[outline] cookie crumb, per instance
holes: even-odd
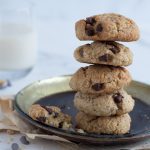
[[[76,129],[76,132],[84,134],[82,133],[85,133],[83,129]]]
[[[6,132],[8,133],[6,134],[13,135],[17,133],[19,132],[17,131],[16,131],[8,129]]]
[[[70,110],[70,107],[68,105],[67,109]]]
[[[16,143],[12,143],[11,148],[13,150],[19,150],[20,149],[18,144]]]
[[[29,145],[31,143],[25,138],[27,137],[23,136],[20,138],[21,143],[25,145]]]
[[[9,80],[0,80],[0,89],[3,89],[7,87],[11,86],[11,84]]]

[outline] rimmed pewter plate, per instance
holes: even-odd
[[[134,110],[130,113],[132,120],[131,129],[129,133],[124,135],[108,135],[96,134],[84,133],[84,134],[71,131],[67,131],[57,128],[50,126],[44,124],[34,120],[28,116],[28,110],[32,104],[37,103],[44,105],[53,105],[61,107],[63,112],[70,114],[72,116],[74,127],[75,125],[75,121],[74,119],[77,112],[73,104],[73,100],[75,92],[70,89],[69,85],[69,81],[72,76],[59,76],[61,77],[56,77],[35,82],[30,85],[26,87],[17,94],[15,99],[14,106],[17,112],[26,120],[30,123],[40,128],[45,130],[45,131],[65,138],[71,141],[78,142],[96,144],[101,144],[105,145],[114,144],[123,144],[137,142],[146,139],[150,138],[150,86],[133,80],[129,87],[126,88],[127,92],[133,96],[135,100],[135,105]]]

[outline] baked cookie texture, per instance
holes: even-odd
[[[102,14],[93,16],[86,18],[86,20],[83,19],[76,22],[75,27],[76,35],[79,40],[85,40],[102,41],[123,41],[125,42],[134,41],[138,40],[140,36],[139,33],[139,29],[135,22],[132,20],[122,15],[113,13],[108,13],[106,14]]]
[[[107,41],[103,42],[97,41],[90,44],[86,44],[81,46],[76,49],[74,53],[74,57],[75,57],[77,61],[85,63],[96,64],[102,64],[116,66],[127,66],[131,64],[132,64],[133,59],[133,55],[129,48],[119,43],[112,41]]]
[[[127,69],[126,69],[122,67],[118,67],[102,65],[91,65],[89,66],[80,68],[73,76],[70,81],[70,86],[73,90],[88,94],[106,94],[111,93],[122,88],[126,86],[130,83],[131,79],[131,76]]]
[[[78,110],[90,115],[97,116],[107,116],[122,115],[126,113],[128,113],[133,110],[134,105],[134,101],[131,96],[127,94],[127,92],[123,90],[119,90],[111,94],[103,95],[93,95],[85,94],[78,92],[75,94],[74,103],[75,106]]]
[[[91,133],[104,134],[124,134],[129,132],[130,128],[131,119],[129,115],[127,114],[126,114],[119,116],[104,117],[100,117],[88,115],[82,112],[78,112],[78,115],[77,113],[76,118],[77,126],[82,129],[86,131],[87,132]]]
[[[62,113],[60,109],[61,108],[59,108],[55,106],[42,106],[38,104],[35,104],[31,106],[29,110],[29,116],[33,119],[48,125],[55,127],[64,129],[68,129],[71,128],[72,125],[71,120],[71,116],[70,116],[67,114]]]

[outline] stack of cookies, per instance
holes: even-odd
[[[94,64],[89,66],[80,68],[73,76],[70,82],[70,87],[77,92],[74,99],[74,105],[79,111],[76,117],[77,126],[87,132],[97,133],[101,134],[123,134],[128,133],[130,129],[131,119],[128,113],[133,109],[134,105],[134,101],[130,95],[123,88],[128,85],[132,80],[130,74],[127,69],[122,66],[127,66],[132,63],[133,55],[129,48],[115,41],[134,41],[138,40],[139,36],[139,30],[135,22],[121,15],[115,14],[103,14],[86,18],[86,20],[81,20],[76,23],[76,35],[79,40],[93,40],[92,44],[86,44],[79,47],[75,50],[74,55],[77,61],[84,63]]]

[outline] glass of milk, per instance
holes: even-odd
[[[35,64],[37,55],[37,35],[35,30],[33,12],[33,5],[26,0],[0,0],[0,79],[5,79],[12,80],[20,78],[28,74],[32,69]]]

